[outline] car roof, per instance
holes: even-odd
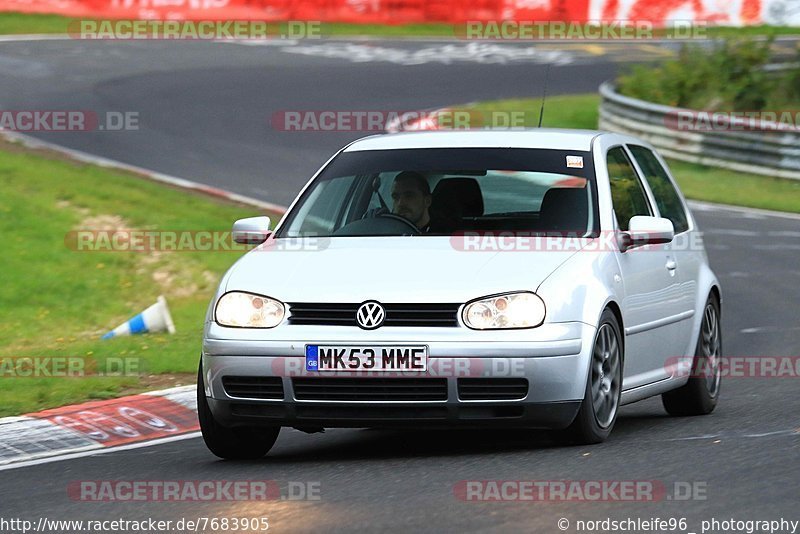
[[[539,129],[509,130],[457,130],[408,132],[370,136],[355,141],[345,148],[346,152],[374,150],[413,149],[428,148],[527,148],[561,150],[590,151],[592,140],[603,132],[594,130],[552,129],[543,128]]]

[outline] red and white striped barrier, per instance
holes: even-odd
[[[590,21],[648,21],[657,27],[676,21],[735,26],[765,24],[800,25],[800,9],[793,0],[736,0],[721,2],[714,0],[561,0],[557,2],[532,2],[525,0],[392,0],[227,0],[0,0],[0,11],[13,11],[29,13],[51,13],[84,18],[185,20],[223,20],[306,21],[395,24],[436,22],[443,23],[463,23],[467,21],[561,21],[579,23]]]

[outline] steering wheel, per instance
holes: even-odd
[[[377,218],[378,217],[396,220],[401,222],[407,225],[415,233],[412,235],[419,235],[421,232],[419,228],[410,220],[400,215],[394,213],[388,212],[381,212],[377,214]]]

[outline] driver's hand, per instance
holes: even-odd
[[[391,212],[386,208],[381,207],[377,208],[374,208],[366,211],[362,218],[363,219],[374,218]]]

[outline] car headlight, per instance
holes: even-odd
[[[284,303],[268,297],[242,292],[235,291],[223,295],[217,302],[215,312],[215,320],[219,325],[231,327],[262,328],[272,328],[278,325],[283,320],[285,313]]]
[[[539,296],[531,292],[519,292],[498,295],[482,298],[468,303],[462,313],[462,318],[467,327],[474,329],[501,329],[530,328],[539,326],[543,323],[545,316],[545,304]]]

